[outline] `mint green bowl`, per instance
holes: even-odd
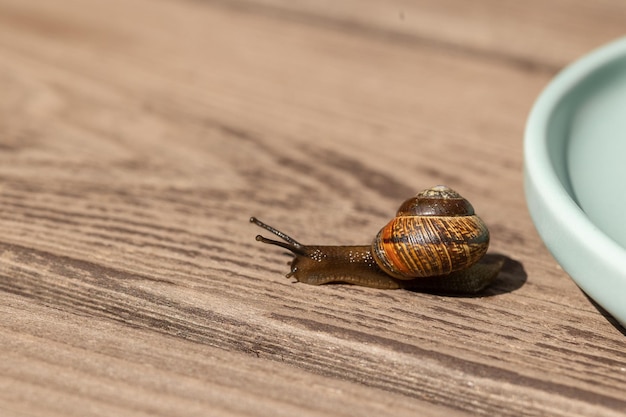
[[[524,150],[525,168],[525,191],[530,214],[541,237],[552,254],[581,289],[626,327],[626,38],[622,38],[589,54],[562,71],[546,88],[535,103],[526,126]]]

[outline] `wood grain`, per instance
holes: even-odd
[[[622,329],[576,287],[543,246],[526,211],[521,176],[523,125],[534,99],[559,68],[590,49],[621,34],[626,18],[623,2],[612,0],[591,3],[574,0],[517,2],[405,1],[318,2],[173,0],[0,0],[0,327],[0,412],[3,416],[190,415],[387,415],[626,416],[626,340]],[[508,259],[495,285],[478,297],[456,297],[335,285],[312,287],[285,279],[288,258],[278,249],[259,245],[248,219],[253,214],[308,244],[365,244],[391,216],[400,202],[418,190],[443,182],[466,196],[491,228],[491,251]]]

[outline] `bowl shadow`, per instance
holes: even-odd
[[[585,296],[596,310],[618,331],[624,336],[626,336],[626,328],[616,319],[601,306],[590,297],[583,291],[581,290]]]

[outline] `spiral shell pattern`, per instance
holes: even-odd
[[[488,246],[489,236],[488,230],[480,218],[475,216],[450,217],[430,216],[398,217],[394,218],[378,233],[373,243],[373,254],[376,261],[383,270],[393,277],[400,279],[409,279],[447,274],[467,268],[477,262],[485,255]]]
[[[396,217],[380,230],[372,244],[372,254],[379,267],[393,277],[400,279],[410,279],[448,274],[452,272],[463,270],[478,262],[486,253],[489,241],[489,232],[482,220],[474,214],[473,209],[460,195],[447,187],[439,186],[422,192],[402,205]],[[450,215],[442,215],[446,210],[450,210]],[[408,215],[408,211],[421,214]]]

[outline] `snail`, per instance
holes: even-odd
[[[503,264],[502,260],[490,260],[485,256],[489,242],[489,232],[485,224],[474,212],[472,205],[455,191],[446,186],[439,185],[422,191],[402,204],[393,219],[378,232],[371,245],[355,246],[331,246],[303,245],[288,235],[252,217],[250,221],[282,239],[276,240],[257,235],[257,241],[286,248],[294,255],[290,271],[286,276],[308,284],[345,283],[383,289],[403,289],[451,293],[477,293],[494,280]]]

